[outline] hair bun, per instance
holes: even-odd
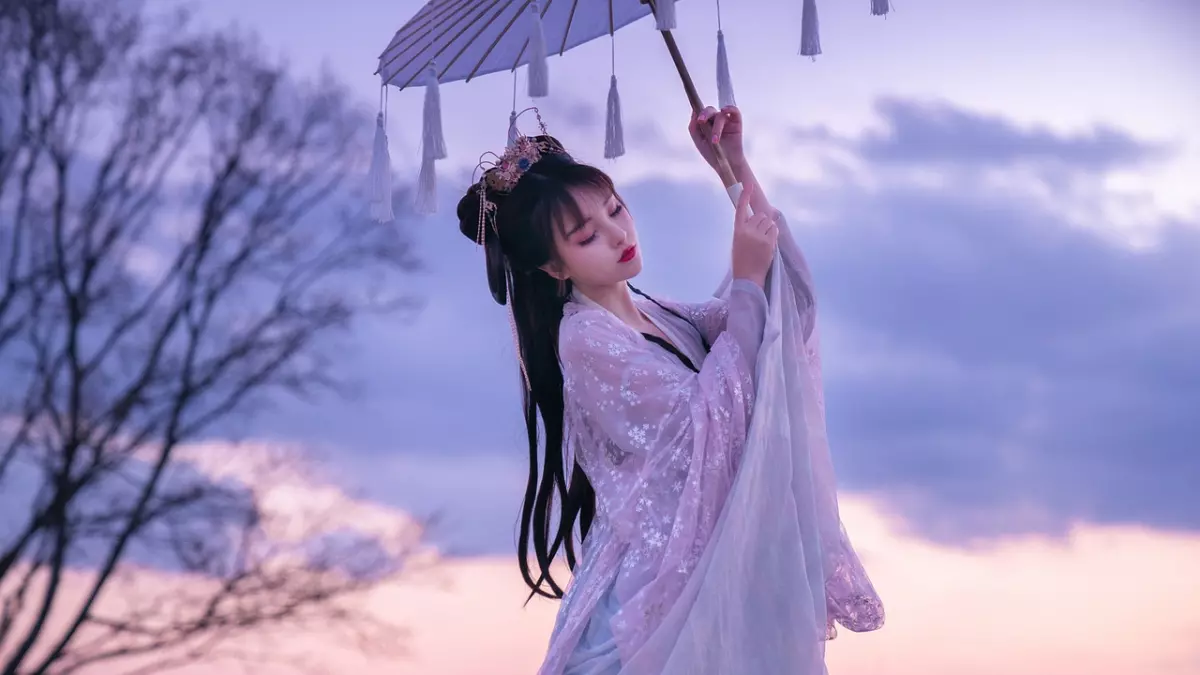
[[[503,305],[507,302],[507,262],[502,249],[498,234],[490,227],[486,227],[484,233],[484,243],[487,278],[490,292],[497,303]],[[481,204],[478,185],[474,184],[469,187],[457,206],[456,214],[459,220],[460,232],[473,242],[478,242]],[[498,204],[497,196],[489,193],[487,196],[488,200]]]
[[[456,214],[459,220],[460,230],[462,234],[472,241],[477,241],[479,221],[479,213],[481,206],[477,185],[472,185],[467,189],[465,194],[460,200],[456,209]]]

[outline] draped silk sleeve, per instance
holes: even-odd
[[[812,274],[806,258],[784,216],[780,215],[779,257],[786,283],[781,284],[781,296],[790,297],[795,309],[793,331],[783,331],[783,339],[793,343],[784,345],[784,351],[792,353],[804,366],[793,370],[804,376],[796,378],[802,392],[798,399],[803,410],[807,432],[807,458],[811,466],[816,512],[820,533],[826,608],[826,639],[836,637],[835,622],[854,632],[874,631],[883,626],[885,616],[882,604],[840,518],[836,492],[836,482],[825,422],[825,403],[817,306]]]
[[[727,278],[714,300],[683,307],[696,332],[674,331],[696,354],[700,334],[712,340],[697,373],[684,366],[676,355],[650,341],[586,298],[569,303],[560,326],[559,347],[564,383],[565,456],[576,460],[594,486],[597,510],[583,559],[565,596],[540,675],[560,675],[589,620],[597,617],[611,630],[593,673],[628,675],[723,675],[729,673],[778,673],[824,675],[824,646],[836,622],[854,631],[874,630],[883,624],[883,607],[841,523],[825,421],[819,331],[811,271],[786,221],[781,216],[779,247],[765,288]]]
[[[787,275],[789,284],[795,291],[795,313],[804,319],[804,335],[807,340],[815,327],[816,305],[812,274],[805,256],[787,225],[786,219],[781,214],[779,247],[783,273]],[[682,312],[711,345],[725,329],[728,318],[728,300],[722,292],[727,287],[732,289],[730,275],[713,297],[701,302],[667,302],[673,309]]]
[[[884,608],[841,522],[825,417],[817,304],[811,270],[786,220],[781,215],[779,246],[765,289],[769,307],[755,369],[754,408],[734,476],[718,518],[686,582],[636,652],[622,655],[620,675],[718,675],[735,672],[825,675],[824,642],[835,635],[835,622],[853,631],[870,631],[883,626]],[[727,284],[718,294],[729,297],[732,286]]]
[[[697,373],[684,366],[674,355],[653,344],[601,308],[584,309],[564,319],[560,329],[560,358],[564,376],[565,418],[570,436],[578,439],[576,457],[594,485],[599,520],[605,522],[624,549],[616,591],[623,607],[611,626],[621,654],[631,656],[670,607],[702,551],[725,502],[745,441],[755,397],[754,373],[766,314],[766,298],[762,289],[750,281],[736,281],[728,294],[726,329],[718,334]]]
[[[709,344],[713,343],[726,328],[728,319],[728,311],[729,307],[727,299],[722,297],[715,297],[699,303],[675,303],[675,308],[683,313],[696,328],[705,338]]]
[[[622,453],[644,454],[655,449],[677,448],[690,442],[697,430],[708,430],[713,419],[728,419],[732,422],[718,433],[744,436],[753,403],[754,369],[766,314],[766,295],[755,283],[739,279],[733,283],[730,300],[714,299],[705,310],[706,324],[697,326],[702,334],[713,335],[710,357],[704,361],[698,374],[672,365],[671,357],[647,343],[642,336],[627,326],[597,312],[575,314],[560,327],[560,355],[566,391],[584,421]],[[719,446],[724,451],[739,444],[731,440]]]

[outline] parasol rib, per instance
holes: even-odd
[[[519,65],[521,58],[529,44],[529,40],[527,37],[518,53],[510,70],[514,72]],[[548,0],[541,12],[541,17],[545,17],[546,13],[548,12],[553,0]],[[563,42],[565,45],[566,37],[566,33],[564,33]],[[566,30],[569,31],[569,22]]]
[[[471,20],[460,27],[458,31],[451,40],[445,41],[442,47],[423,61],[431,61],[440,56],[473,25],[486,15],[489,10],[503,0],[492,0],[491,5],[482,6],[488,0],[480,0],[479,4],[470,6],[469,10],[480,10]],[[442,32],[418,51],[389,81],[393,80],[405,68],[410,66],[414,63],[420,63],[417,58],[423,53],[435,45],[454,27],[455,23],[449,23]],[[422,72],[424,68],[417,68],[399,88],[403,91]],[[451,62],[444,65],[438,75],[440,79],[453,63],[453,59]],[[405,52],[401,52],[389,59],[389,65]],[[404,51],[412,48],[416,44],[410,44]]]
[[[462,18],[454,15],[457,11],[475,8],[464,3],[457,5],[447,5],[439,9],[442,15],[434,16],[432,11],[425,14],[424,21],[417,21],[421,18],[421,14],[411,20],[396,33],[388,47],[379,56],[381,63],[375,74],[380,73],[400,56],[414,46],[414,41],[418,41],[425,37],[431,32],[430,25],[449,19],[451,23]],[[394,53],[383,63],[383,59],[391,52],[400,48],[399,53]]]
[[[487,58],[497,46],[499,42],[520,16],[522,16],[532,0],[525,0],[521,8],[509,21],[503,30],[498,33],[496,37],[480,59],[475,65],[464,80],[469,82],[473,78]]]
[[[468,47],[481,35],[506,11],[518,0],[510,0],[507,4],[488,19],[487,23],[482,26],[478,32],[462,45],[459,51],[450,61],[448,67],[458,61],[463,55]],[[521,8],[516,16],[519,16],[524,11],[524,7],[528,5],[529,0],[526,0],[526,5]],[[509,26],[513,25],[510,21]],[[502,31],[501,36],[505,33]],[[506,26],[505,31],[508,31]]]
[[[422,28],[427,25],[431,19],[430,15],[435,11],[430,5],[426,5],[415,15],[395,32],[392,38],[385,49],[377,56],[381,61],[387,53],[397,46],[399,42],[407,38],[406,32],[411,33],[415,26],[419,24]],[[444,12],[446,8],[442,8]],[[379,70],[375,72],[378,74]]]
[[[439,78],[449,70],[471,44],[492,25],[496,18],[509,8],[516,0],[507,0],[509,1],[487,20],[471,38],[464,42],[458,53],[445,64],[439,74]],[[469,28],[471,24],[478,22],[480,18],[487,14],[488,10],[504,1],[502,0],[496,0],[482,12],[469,24],[461,30],[455,37],[456,39]],[[455,43],[449,41],[436,53],[439,55]],[[404,85],[406,87],[415,78],[418,73],[414,73]]]
[[[561,56],[566,52],[566,45],[575,14],[580,0],[574,0],[570,11],[566,28],[563,35],[563,39],[560,45],[560,50],[558,55]]]

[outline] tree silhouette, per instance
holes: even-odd
[[[253,463],[236,476],[215,476],[195,449],[272,398],[339,390],[329,341],[364,312],[390,311],[407,303],[397,279],[416,266],[408,242],[395,228],[374,225],[350,205],[345,182],[365,172],[368,120],[350,107],[351,98],[329,77],[305,85],[262,56],[249,36],[194,30],[184,15],[151,16],[124,2],[8,0],[0,8],[0,496],[0,658],[1,673],[70,673],[122,658],[147,673],[210,654],[230,638],[264,627],[319,620],[325,628],[362,621],[345,599],[397,574],[420,540],[416,525],[355,533],[332,503],[302,518],[269,506],[268,499],[299,466],[289,454]],[[138,566],[169,570],[202,582],[155,594],[135,583]],[[82,592],[65,593],[67,577],[84,579]]]

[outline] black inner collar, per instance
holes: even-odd
[[[699,371],[689,358],[671,343],[656,335],[648,333],[643,333],[643,336],[648,340],[664,348],[676,356],[683,364],[694,372],[698,373]]]

